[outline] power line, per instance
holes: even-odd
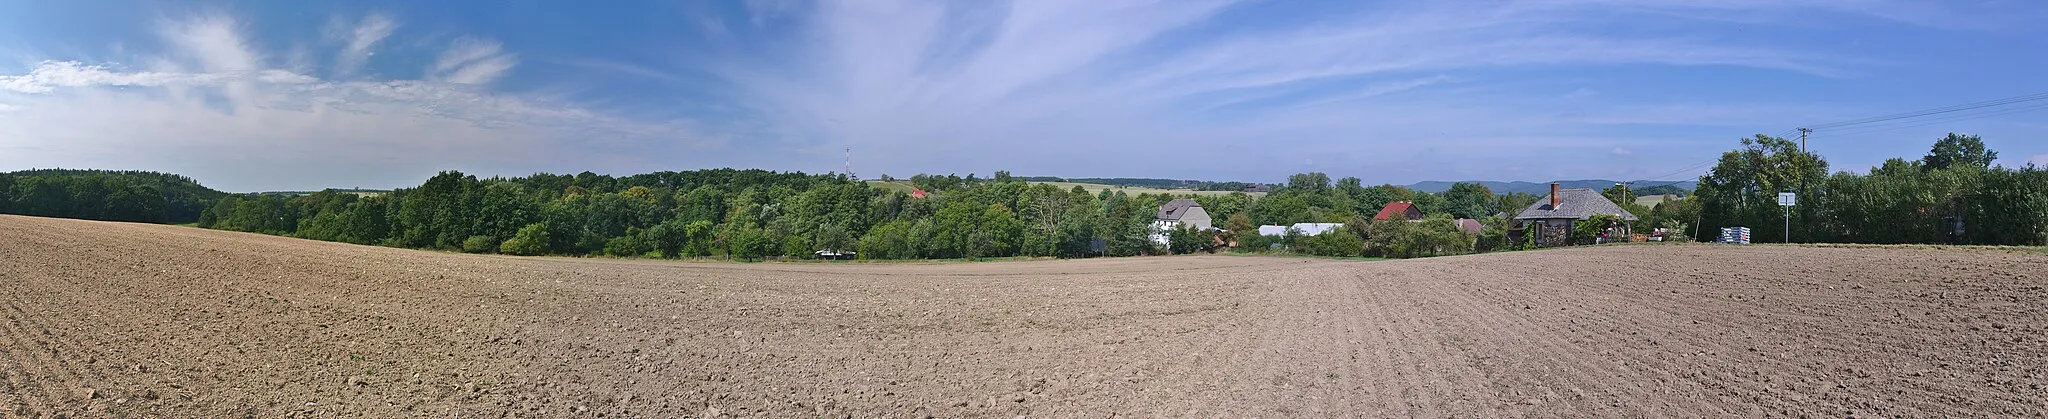
[[[1814,129],[1831,129],[1889,121],[1973,110],[2043,100],[2048,100],[2048,92],[2031,94],[1958,105],[1936,108],[1858,119],[1811,125],[1804,127]]]
[[[1934,125],[1999,116],[2029,112],[2048,109],[2048,102],[2026,106],[1980,113],[1956,115],[1951,115],[1941,118],[1930,120],[1898,121],[1889,123],[1858,127],[1840,131],[1829,131],[1823,134],[1814,136],[1817,138],[1827,138],[1836,137]]]

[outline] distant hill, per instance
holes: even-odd
[[[1518,192],[1539,195],[1549,194],[1550,182],[1503,181],[1464,181],[1460,182],[1442,181],[1425,181],[1405,186],[1410,189],[1434,193],[1438,193],[1448,190],[1454,183],[1478,183],[1487,187],[1498,195]],[[1632,189],[1640,193],[1648,192],[1652,194],[1689,194],[1697,185],[1697,181],[1639,181],[1634,181]],[[1609,188],[1619,182],[1612,180],[1563,180],[1558,182],[1562,188],[1589,188],[1598,190]]]
[[[180,175],[156,172],[59,169],[40,169],[0,173],[0,213],[95,220],[166,223],[178,224],[194,222],[204,210],[227,194],[201,185],[193,179]]]

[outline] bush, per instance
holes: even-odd
[[[1579,243],[1588,244],[1594,243],[1607,228],[1618,225],[1623,221],[1620,217],[1608,214],[1595,214],[1587,220],[1576,223],[1574,231],[1574,241]],[[1609,237],[1608,242],[1614,242],[1621,238]]]
[[[467,253],[490,253],[498,249],[499,241],[492,237],[484,236],[472,236],[462,241],[462,250]]]
[[[499,248],[500,253],[527,256],[541,255],[545,253],[549,242],[549,236],[546,225],[542,223],[536,223],[527,225],[518,230],[514,237],[501,244]]]
[[[1169,251],[1175,254],[1188,254],[1199,252],[1208,251],[1213,248],[1214,234],[1210,232],[1201,230],[1191,226],[1182,226],[1167,232],[1169,245]]]
[[[1321,234],[1302,237],[1297,239],[1294,246],[1295,251],[1312,255],[1336,257],[1357,257],[1362,255],[1366,245],[1362,238],[1346,229],[1332,229]]]
[[[1371,229],[1370,253],[1380,256],[1395,258],[1408,258],[1466,253],[1472,252],[1476,238],[1457,227],[1454,220],[1443,216],[1434,216],[1419,222],[1411,222],[1399,220],[1376,221]]]
[[[1265,252],[1271,249],[1272,245],[1278,242],[1279,237],[1260,235],[1255,230],[1247,234],[1240,234],[1237,238],[1237,244],[1233,249],[1238,251],[1247,252]]]
[[[614,237],[606,240],[603,251],[607,255],[621,257],[640,256],[656,250],[656,237],[647,230],[640,230],[636,228],[629,228],[628,234],[622,236]]]

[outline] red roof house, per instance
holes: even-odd
[[[928,195],[928,193],[922,189],[914,188],[910,196],[914,198],[926,198]]]
[[[1374,218],[1376,220],[1388,220],[1392,219],[1407,220],[1419,220],[1423,218],[1423,214],[1409,201],[1396,201],[1390,203],[1381,210]]]

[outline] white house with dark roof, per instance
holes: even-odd
[[[1182,199],[1170,200],[1159,208],[1155,221],[1151,227],[1151,238],[1155,243],[1163,245],[1168,243],[1168,237],[1167,233],[1183,226],[1192,226],[1199,230],[1212,230],[1212,218],[1194,199]]]
[[[1601,214],[1614,215],[1625,221],[1615,229],[1615,233],[1620,236],[1628,235],[1628,223],[1640,219],[1613,202],[1596,190],[1583,188],[1560,189],[1557,183],[1552,183],[1552,193],[1518,213],[1512,220],[1525,227],[1524,231],[1537,233],[1537,246],[1557,246],[1569,244],[1570,236],[1577,222],[1588,220],[1595,215]]]

